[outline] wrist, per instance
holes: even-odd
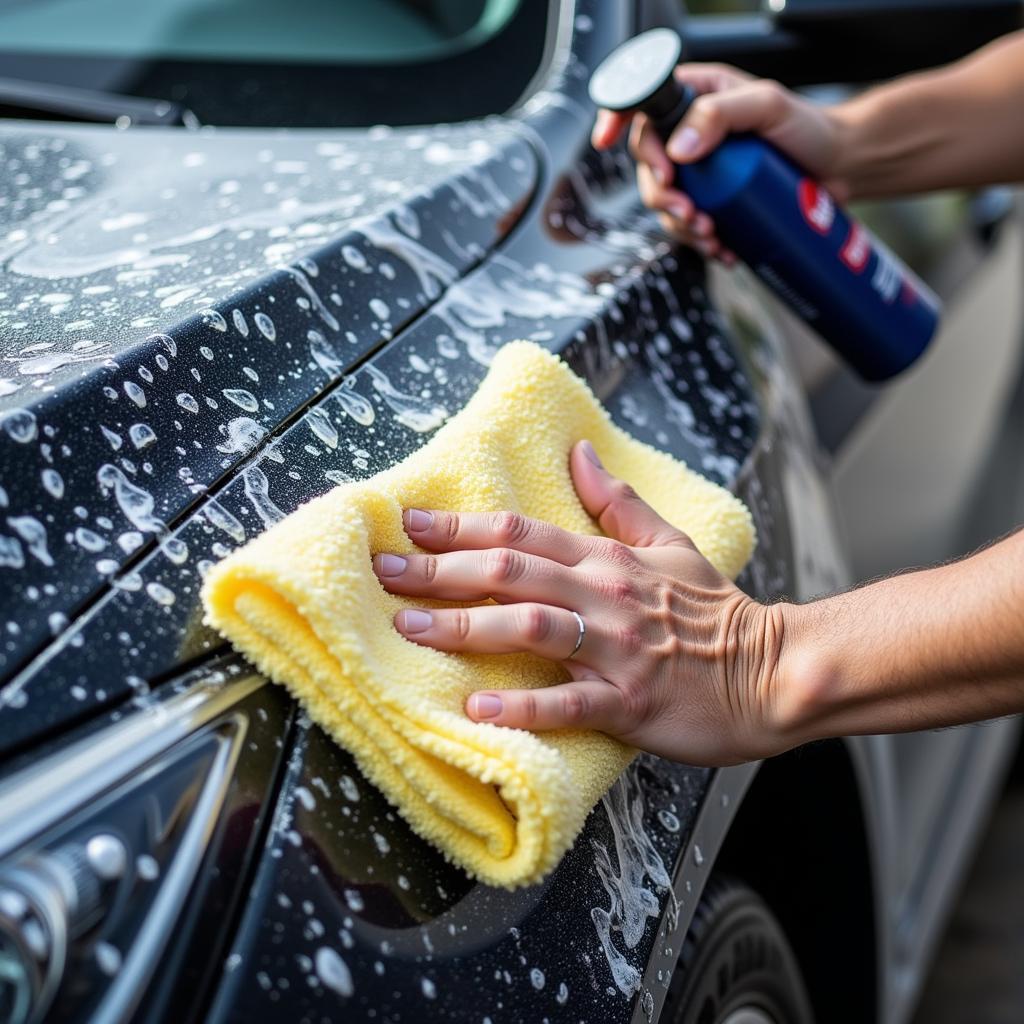
[[[823,112],[828,122],[831,141],[831,154],[827,172],[823,175],[826,184],[841,202],[845,203],[863,197],[863,187],[858,170],[861,163],[871,115],[863,98],[860,98],[824,108]]]
[[[827,601],[819,601],[804,605],[783,603],[770,607],[777,620],[776,632],[780,638],[768,695],[769,732],[780,752],[829,735],[828,721],[838,708],[843,687],[841,661],[828,639],[824,624],[830,610]]]

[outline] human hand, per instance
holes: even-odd
[[[706,156],[732,132],[755,132],[775,145],[822,182],[841,202],[847,198],[849,186],[835,174],[840,146],[840,122],[828,108],[816,106],[773,81],[754,78],[726,64],[682,64],[675,70],[677,80],[692,87],[699,94],[665,146],[644,114],[632,116],[600,109],[592,134],[592,144],[599,150],[613,145],[631,119],[630,151],[638,162],[637,181],[643,203],[661,213],[659,220],[668,233],[705,254],[732,264],[736,257],[720,244],[711,217],[695,209],[692,199],[674,187],[676,164],[692,163]]]
[[[392,594],[456,601],[493,600],[498,603],[466,608],[401,610],[395,617],[396,628],[411,641],[445,651],[492,653],[527,652],[564,663],[572,681],[541,689],[486,691],[469,696],[466,711],[474,720],[533,730],[566,728],[602,730],[631,745],[691,764],[726,765],[777,753],[787,745],[775,723],[775,678],[781,640],[778,605],[769,607],[752,600],[710,565],[687,537],[660,517],[627,486],[603,469],[593,448],[585,441],[576,445],[569,458],[573,479],[583,505],[607,536],[587,537],[509,512],[475,514],[409,509],[403,520],[410,539],[431,554],[377,554],[372,563],[383,586]],[[586,632],[578,652],[568,661],[580,634],[574,611],[583,617]]]

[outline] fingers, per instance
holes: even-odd
[[[663,188],[670,186],[674,180],[675,170],[660,138],[648,118],[639,113],[634,120],[630,134],[630,152],[639,163],[647,165],[655,182]]]
[[[734,87],[752,80],[751,76],[728,65],[717,63],[681,64],[675,71],[676,79],[689,85],[699,93],[709,93]],[[608,148],[615,144],[630,121],[646,120],[643,115],[633,115],[601,109],[597,113],[591,136],[592,145],[599,150]]]
[[[466,608],[422,609],[404,609],[396,614],[394,622],[399,632],[409,640],[443,651],[497,654],[523,652],[558,661],[567,659],[573,653],[580,635],[577,618],[568,610],[538,603],[525,602],[508,605],[488,605]],[[588,625],[580,654],[597,655],[604,646],[599,633]]]
[[[598,111],[591,137],[592,146],[599,150],[610,148],[620,136],[630,120],[629,115],[602,109]]]
[[[694,101],[682,122],[673,133],[666,147],[667,155],[676,163],[687,163],[701,159],[717,146],[730,133],[751,131],[766,134],[782,120],[789,108],[788,93],[780,86],[772,81],[758,80],[741,83],[734,88],[702,94]]]
[[[648,165],[642,163],[637,166],[637,182],[642,201],[649,208],[663,211],[671,216],[679,229],[686,229],[693,221],[696,211],[691,198],[673,188],[664,187],[655,180],[652,170]]]
[[[618,733],[629,727],[623,695],[615,686],[601,679],[589,678],[540,689],[525,690],[484,691],[470,695],[466,705],[467,715],[476,721],[529,730],[544,730],[564,728],[587,729]]]
[[[584,603],[583,581],[579,575],[560,563],[509,548],[495,547],[487,550],[464,550],[434,555],[381,553],[373,558],[374,570],[385,589],[392,593],[410,596],[428,596],[435,599],[458,601],[478,601],[490,598],[517,601],[541,601],[570,608],[579,607]]]
[[[655,132],[647,120],[638,118],[633,131],[632,151],[638,161],[637,182],[642,201],[651,209],[663,211],[662,225],[666,232],[710,258],[718,255],[722,246],[715,236],[713,221],[707,214],[697,211],[689,197],[672,186],[675,170]]]
[[[573,481],[584,508],[599,524],[605,534],[628,545],[636,547],[671,546],[694,547],[688,537],[663,519],[626,484],[610,475],[604,468],[589,441],[581,441],[572,450],[570,460]]]
[[[509,548],[568,565],[578,564],[591,549],[587,538],[511,511],[477,514],[437,510],[407,509],[403,514],[403,524],[410,539],[419,546],[431,551],[474,550],[497,548]]]
[[[730,65],[719,63],[705,63],[683,63],[676,68],[674,74],[677,81],[689,85],[699,94],[723,91],[754,80],[753,76]]]
[[[643,113],[633,116],[630,134],[630,151],[638,162],[638,185],[645,205],[662,212],[661,223],[666,232],[710,258],[717,258],[730,267],[736,263],[736,255],[723,247],[708,216],[695,210],[690,199],[673,186],[675,175],[674,164],[693,162],[706,156],[731,132],[755,131],[767,134],[785,118],[792,105],[786,90],[774,82],[756,79],[728,65],[713,63],[681,64],[674,73],[678,80],[691,86],[699,95],[665,146]],[[592,134],[592,141],[596,148],[604,148],[614,143],[630,119],[628,115],[602,110],[598,114]]]

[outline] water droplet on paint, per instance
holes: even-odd
[[[678,832],[681,826],[678,817],[670,811],[662,809],[657,812],[658,819],[664,828],[670,832],[674,833]]]
[[[345,997],[350,997],[354,991],[354,987],[351,972],[344,960],[332,947],[320,947],[316,952],[314,961],[316,973],[323,985]]]
[[[42,482],[44,487],[50,495],[56,499],[60,499],[64,493],[64,482],[60,474],[57,470],[50,468],[42,469],[41,476]]]
[[[213,309],[203,309],[200,314],[205,325],[219,332],[226,332],[228,327],[226,320],[221,313]]]
[[[259,410],[259,404],[256,398],[250,391],[243,389],[232,389],[231,388],[221,390],[224,397],[243,410],[254,413]]]
[[[257,312],[253,318],[258,330],[268,340],[273,342],[276,338],[276,328],[271,318],[265,313],[261,312]]]
[[[156,434],[148,424],[144,423],[136,423],[129,427],[129,436],[133,444],[136,449],[141,449],[151,444],[157,440]]]
[[[145,393],[141,387],[133,381],[126,381],[124,384],[124,390],[127,395],[134,404],[141,408],[145,407],[147,403]]]
[[[15,409],[3,414],[0,423],[7,434],[11,439],[19,443],[26,444],[32,442],[38,435],[37,420],[35,414],[26,409]]]

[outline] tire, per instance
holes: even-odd
[[[813,1015],[795,956],[779,923],[761,898],[746,885],[724,876],[713,876],[709,881],[685,939],[659,1024],[813,1024]]]

